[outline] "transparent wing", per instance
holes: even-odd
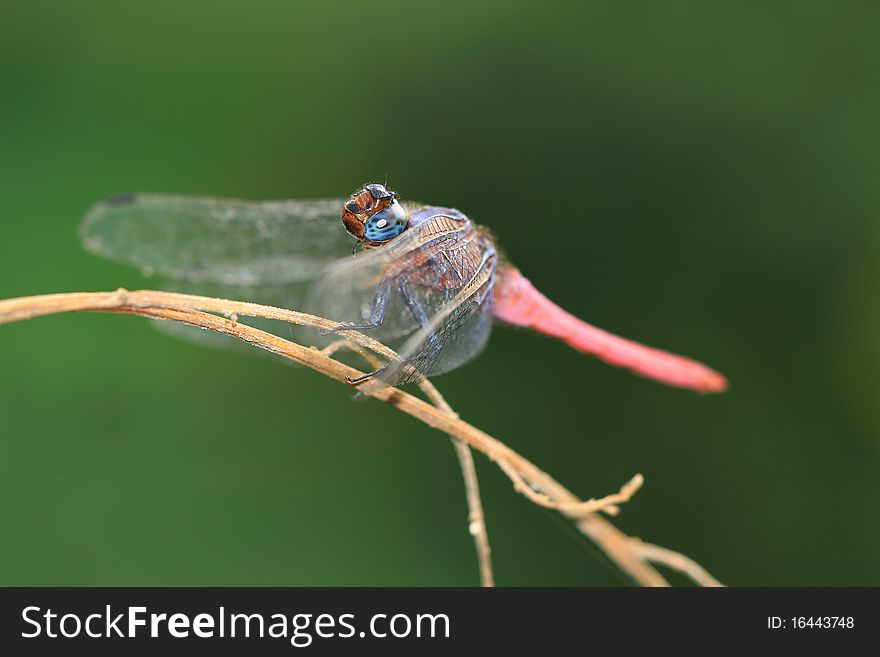
[[[339,217],[344,199],[253,202],[233,199],[145,194],[114,197],[98,203],[89,210],[81,225],[81,240],[88,250],[110,260],[139,267],[147,275],[157,275],[162,279],[158,286],[165,290],[245,301],[301,310],[306,289],[328,264],[349,254],[353,243],[340,224]],[[233,339],[172,322],[156,322],[157,328],[172,335],[209,346],[250,348]],[[266,320],[242,318],[244,322],[286,337],[291,335],[289,326]]]
[[[350,252],[352,242],[340,225],[339,218],[343,200],[319,200],[252,202],[230,199],[143,194],[116,197],[100,202],[90,209],[81,226],[81,240],[87,249],[108,259],[138,267],[149,273],[157,273],[170,278],[194,282],[207,281],[229,285],[252,286],[312,280],[329,262]]]
[[[493,255],[485,260],[468,285],[446,300],[426,324],[408,338],[398,350],[400,359],[391,364],[381,373],[380,378],[391,385],[402,385],[416,380],[419,374],[431,377],[450,371],[472,360],[483,350],[490,336],[492,325],[493,288],[495,280],[495,259]]]

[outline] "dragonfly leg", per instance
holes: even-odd
[[[427,328],[430,324],[430,320],[423,308],[416,298],[408,292],[405,281],[400,281],[398,285],[399,290],[406,305],[417,322],[423,329]],[[427,339],[431,354],[435,354],[442,346],[438,336],[434,333],[429,333]]]
[[[345,330],[367,330],[377,328],[383,324],[391,283],[390,279],[384,279],[377,287],[371,306],[370,317],[366,322],[344,322],[337,324],[334,328],[321,331],[321,335],[327,335]]]
[[[379,375],[384,372],[388,365],[384,365],[372,371],[357,377],[346,377],[347,382],[351,384],[356,384]]]
[[[407,307],[410,311],[416,321],[423,329],[430,325],[430,321],[422,306],[414,296],[410,294],[406,287],[406,283],[402,280],[398,280],[397,287]],[[347,377],[347,381],[353,385],[382,374],[388,367],[388,363],[370,372],[358,377]],[[442,344],[437,335],[430,333],[427,338],[428,347],[427,352],[427,357],[433,357],[441,348]]]

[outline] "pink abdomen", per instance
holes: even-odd
[[[599,329],[570,314],[545,297],[515,267],[507,267],[499,272],[494,295],[494,315],[500,320],[513,325],[527,327],[544,334],[561,339],[575,349],[596,356],[609,364],[626,368],[636,373],[673,386],[693,389],[702,392],[722,392],[728,387],[724,376],[708,367],[691,359],[646,346]]]

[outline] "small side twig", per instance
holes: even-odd
[[[585,501],[574,503],[557,502],[528,484],[511,465],[499,459],[498,465],[508,476],[512,480],[515,489],[534,503],[545,508],[565,512],[572,517],[580,516],[598,512],[603,512],[609,515],[618,515],[620,511],[619,504],[629,501],[645,482],[642,474],[636,474],[616,492],[597,499],[593,498]]]
[[[57,313],[92,311],[131,314],[180,322],[240,339],[256,347],[300,363],[343,384],[363,373],[322,352],[238,322],[240,316],[262,317],[327,330],[336,327],[332,320],[293,311],[245,302],[147,290],[136,292],[119,291],[115,292],[57,294],[0,301],[0,324]],[[717,585],[718,581],[690,559],[670,550],[642,542],[625,534],[596,512],[584,512],[583,501],[542,470],[503,443],[459,418],[455,413],[375,380],[367,379],[356,386],[361,393],[386,403],[484,454],[506,473],[515,472],[514,485],[520,480],[533,491],[540,491],[542,502],[551,502],[560,513],[574,521],[576,527],[637,583],[648,586],[668,586],[668,582],[652,564],[659,563],[684,573],[701,585]],[[397,355],[386,346],[356,331],[342,331],[342,337],[386,359],[393,359]],[[635,484],[617,494],[616,505],[634,492]]]

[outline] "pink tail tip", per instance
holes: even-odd
[[[494,313],[497,318],[510,324],[527,327],[544,334],[561,339],[577,350],[594,355],[612,365],[626,368],[636,373],[670,385],[705,392],[724,392],[728,386],[726,378],[716,371],[694,360],[640,344],[599,329],[570,314],[546,298],[516,268],[508,267],[501,272],[494,296]]]

